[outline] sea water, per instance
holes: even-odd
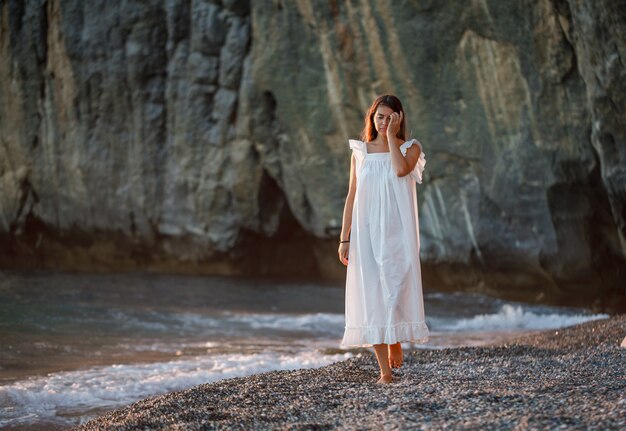
[[[339,343],[343,334],[344,291],[340,283],[296,282],[219,277],[192,277],[145,274],[77,274],[57,272],[0,272],[0,429],[61,429],[84,422],[107,411],[146,397],[210,382],[268,371],[318,367],[366,353],[366,349],[339,349]],[[428,344],[415,346],[406,343],[405,348],[435,349],[459,346],[477,346],[508,339],[526,332],[562,327],[608,316],[575,309],[513,303],[477,294],[429,292],[425,291],[425,307],[431,338]]]

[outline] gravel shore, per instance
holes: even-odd
[[[318,430],[331,429],[514,429],[626,429],[626,349],[619,346],[626,335],[626,314],[607,319],[522,337],[506,344],[481,347],[413,351],[406,355],[403,367],[395,373],[395,382],[389,385],[376,385],[377,367],[374,356],[369,354],[321,368],[292,371],[280,371],[221,381],[146,399],[99,417],[74,429],[79,430],[137,430],[156,429],[179,430],[244,429]]]

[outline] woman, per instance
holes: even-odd
[[[426,343],[429,333],[424,313],[419,256],[419,236],[417,203],[415,183],[421,183],[425,160],[421,145],[416,139],[407,141],[404,113],[400,99],[391,95],[385,95],[377,98],[368,110],[360,140],[349,140],[352,150],[349,189],[345,204],[338,255],[341,262],[347,266],[346,289],[346,326],[342,346],[374,347],[381,375],[377,383],[391,383],[393,368],[401,367],[403,359],[401,342]]]

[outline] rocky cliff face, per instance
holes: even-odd
[[[428,172],[419,194],[425,284],[483,290],[510,297],[619,307],[624,305],[626,270],[626,3],[608,0],[574,0],[437,2],[323,1],[149,1],[138,4],[95,1],[0,1],[0,260],[4,266],[57,266],[95,269],[139,268],[218,273],[344,276],[334,250],[347,188],[349,156],[347,139],[359,133],[363,112],[377,94],[391,92],[403,99],[411,132],[424,144]]]

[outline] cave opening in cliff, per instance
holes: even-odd
[[[236,253],[242,266],[242,275],[251,276],[296,278],[316,278],[320,275],[314,251],[315,237],[304,230],[294,215],[288,204],[285,194],[276,181],[268,172],[264,170],[260,184],[258,198],[260,231],[245,229],[241,231],[236,249]]]

